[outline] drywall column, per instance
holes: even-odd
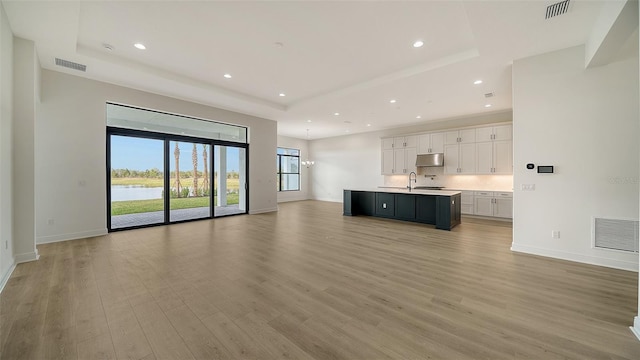
[[[0,247],[0,292],[6,283],[15,264],[13,254],[13,211],[12,206],[13,182],[12,178],[13,170],[12,148],[13,140],[12,134],[13,124],[13,35],[3,8],[0,3],[0,97],[1,101],[0,126],[0,200]]]
[[[19,38],[14,38],[14,60],[13,113],[14,117],[13,126],[13,213],[14,249],[16,263],[38,260],[38,255],[35,243],[35,137],[35,107],[39,87],[38,82],[39,67],[34,42]]]
[[[215,163],[218,176],[217,193],[217,202],[216,206],[226,206],[227,204],[227,150],[226,146],[217,146],[218,151],[216,155]]]
[[[239,195],[239,203],[238,201],[239,210],[244,211],[246,210],[246,187],[245,185],[247,180],[246,175],[246,150],[241,148],[238,149],[239,157],[239,162],[238,160],[239,167],[238,172],[239,170],[239,187],[238,191]]]

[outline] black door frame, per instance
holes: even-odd
[[[107,126],[106,133],[106,164],[107,204],[107,231],[111,232],[166,225],[195,221],[211,219],[228,216],[243,215],[248,213],[249,205],[249,144],[245,143],[240,143],[196,137],[155,132],[140,130],[111,127]],[[219,216],[215,215],[215,205],[213,200],[214,192],[214,181],[210,181],[210,216],[194,219],[190,219],[178,221],[170,221],[170,196],[164,196],[164,221],[159,223],[140,225],[113,229],[111,222],[111,135],[161,140],[164,142],[164,169],[163,173],[164,185],[164,194],[170,194],[170,152],[169,145],[171,141],[186,142],[209,145],[211,154],[209,161],[209,166],[213,173],[215,168],[214,151],[214,146],[224,146],[245,149],[245,172],[246,176],[245,189],[245,211],[242,213],[231,214]]]

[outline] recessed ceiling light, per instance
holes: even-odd
[[[340,114],[339,112],[336,112],[332,115],[337,116],[341,115]]]
[[[421,119],[421,115],[417,115],[419,116],[416,116],[416,119]]]
[[[398,102],[394,99],[390,100],[390,103],[394,103]]]
[[[311,123],[313,121],[309,119],[309,120],[306,121],[309,123]]]
[[[348,133],[351,131],[348,129],[344,131],[347,133]]]
[[[135,43],[134,45],[137,49],[144,50],[146,49],[146,46],[144,44],[140,43]]]
[[[481,84],[484,82],[481,80],[477,80],[472,84],[477,85]]]
[[[222,75],[225,76],[223,77],[228,79],[232,78],[232,75],[231,75],[227,73],[227,74]]]
[[[371,124],[366,124],[367,127],[371,127]]]
[[[280,93],[279,95],[280,97],[284,97],[287,95],[283,93]]]
[[[413,47],[418,48],[422,47],[424,44],[424,42],[420,40],[418,40],[413,43]]]
[[[487,104],[483,106],[486,108],[488,108],[492,106],[491,104]]]

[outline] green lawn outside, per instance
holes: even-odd
[[[154,199],[150,200],[142,200],[120,201],[111,202],[111,216],[150,212],[159,211],[163,211],[164,199]],[[170,210],[186,209],[190,208],[205,207],[209,206],[210,197],[190,197],[188,198],[173,198],[170,202]],[[227,194],[227,204],[230,205],[238,204],[238,194]],[[214,197],[214,204],[217,199],[217,197]]]
[[[161,178],[115,178],[111,177],[111,185],[126,185],[130,186],[134,185],[148,187],[164,187],[164,180]],[[226,179],[227,189],[232,190],[237,190],[239,187],[239,179]],[[193,178],[183,178],[180,180],[183,187],[192,187],[193,183]],[[199,187],[200,187],[202,183],[203,179],[198,177]],[[172,185],[175,179],[170,179],[170,184]],[[214,182],[214,188],[217,188],[216,184]]]

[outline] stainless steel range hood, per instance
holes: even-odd
[[[423,154],[417,155],[416,166],[419,167],[440,167],[444,166],[444,153],[433,153],[431,154]]]

